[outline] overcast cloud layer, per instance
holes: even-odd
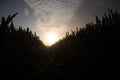
[[[63,34],[67,31],[69,31],[69,27],[66,26],[66,24],[71,18],[74,14],[81,4],[82,2],[83,4],[83,0],[24,0],[28,5],[32,10],[33,8],[34,14],[37,18],[36,23],[36,29],[38,33],[38,35],[41,35],[39,36],[43,38],[40,39],[44,39],[44,37],[47,33],[48,32],[53,32],[58,33],[56,34],[60,37],[58,38],[62,38],[64,36]]]

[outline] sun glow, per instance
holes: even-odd
[[[46,34],[46,45],[50,46],[54,44],[54,43],[58,41],[58,37],[57,34],[53,33],[54,32],[50,32]]]

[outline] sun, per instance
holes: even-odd
[[[46,38],[46,42],[48,46],[50,46],[54,44],[54,43],[58,41],[57,35],[55,33],[51,32],[49,32],[48,34],[47,32]]]

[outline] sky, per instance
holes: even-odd
[[[95,15],[102,16],[104,12],[108,12],[108,8],[119,11],[120,13],[120,0],[0,0],[0,18],[3,16],[8,17],[6,16],[11,15],[17,12],[18,12],[18,14],[13,21],[14,21],[14,25],[17,27],[21,26],[24,28],[25,28],[29,27],[32,31],[37,33],[37,34],[44,43],[46,42],[46,36],[50,33],[55,33],[57,36],[57,40],[62,39],[65,35],[66,32],[77,29],[75,28],[78,27],[84,27],[86,23],[87,23],[91,22],[95,20]]]

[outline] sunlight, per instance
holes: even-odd
[[[53,45],[54,43],[58,41],[57,35],[55,34],[56,33],[50,32],[46,34],[46,44],[49,46]]]

